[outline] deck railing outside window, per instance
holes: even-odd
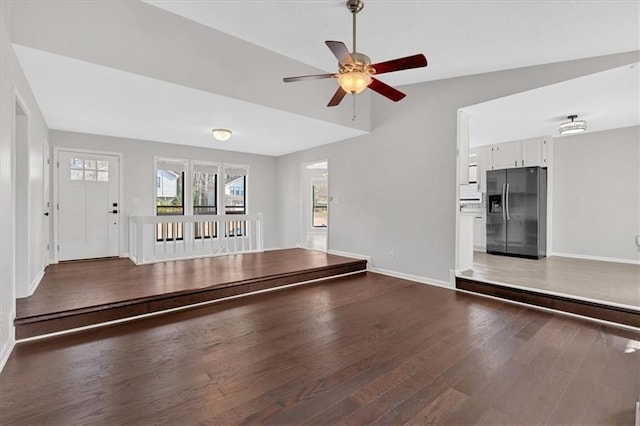
[[[217,215],[198,215],[189,216],[177,215],[147,216],[130,216],[130,258],[137,264],[152,263],[173,260],[217,256],[221,255],[264,251],[263,244],[263,237],[262,214],[252,215],[237,214]],[[167,238],[158,239],[159,228],[162,235]],[[180,238],[170,238],[176,235]]]

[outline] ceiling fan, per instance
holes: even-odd
[[[331,73],[283,78],[283,82],[290,82],[319,79],[334,78],[338,80],[339,87],[329,102],[327,107],[338,106],[347,93],[356,94],[360,93],[368,87],[372,90],[396,102],[404,98],[405,94],[373,77],[373,75],[427,66],[427,60],[423,54],[419,54],[378,63],[372,64],[370,58],[366,55],[356,51],[356,14],[362,10],[364,5],[362,0],[347,0],[346,5],[352,14],[353,30],[353,51],[349,52],[345,44],[339,41],[325,41],[326,44],[339,61],[339,68],[337,73]]]

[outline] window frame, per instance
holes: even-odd
[[[220,214],[220,179],[222,167],[222,163],[203,160],[190,160],[191,192],[189,196],[191,203],[192,215],[198,215],[195,208],[203,206],[194,206],[193,201],[194,194],[193,187],[193,182],[196,166],[210,166],[216,168],[214,189],[215,191],[215,215]],[[206,239],[218,238],[218,230],[215,224],[212,234],[210,231],[205,231],[205,235],[201,236],[199,234],[199,225],[194,223],[193,232],[193,238],[197,240]]]
[[[155,177],[154,181],[154,216],[184,216],[191,213],[191,203],[185,203],[187,194],[191,194],[191,183],[185,178],[190,169],[190,161],[182,158],[177,158],[154,156],[154,173]],[[172,163],[179,163],[183,166],[181,187],[182,193],[182,213],[158,214],[158,198],[157,194],[158,186],[158,165],[163,162]],[[177,237],[168,236],[169,229],[168,224],[157,224],[155,238],[156,242],[169,241],[184,241],[185,234],[185,230],[182,223],[178,223],[176,231]]]
[[[328,218],[329,196],[329,190],[328,179],[325,177],[312,177],[310,182],[311,186],[311,221],[310,221],[312,229],[317,230],[328,229]],[[325,185],[327,194],[326,193],[327,200],[325,205],[316,205],[315,188],[318,183]],[[323,208],[326,213],[326,224],[322,226],[315,225],[315,208]]]

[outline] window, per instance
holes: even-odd
[[[158,160],[156,167],[156,215],[160,216],[167,215],[184,215],[184,190],[185,162],[180,160]],[[167,224],[157,224],[156,237],[157,241],[170,240],[183,240],[183,225],[179,222],[177,225]]]
[[[214,164],[195,163],[194,161],[193,166],[192,194],[193,196],[193,215],[217,215],[217,200],[218,166]],[[204,222],[194,224],[194,236],[196,239],[209,238],[216,238],[217,234],[216,223]]]
[[[86,159],[78,158],[70,158],[70,179],[78,181],[109,182],[109,162],[105,160]]]
[[[246,214],[246,189],[248,170],[248,166],[225,166],[224,172],[225,176],[224,185],[225,183],[225,200],[224,202],[225,214]],[[245,221],[237,221],[230,224],[230,229],[227,230],[229,236],[246,235],[246,225]]]
[[[328,188],[327,183],[325,179],[312,181],[312,227],[317,228],[327,228]]]

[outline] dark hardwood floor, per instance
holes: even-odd
[[[199,308],[17,345],[0,377],[0,424],[58,425],[85,424],[244,424],[311,425],[334,424],[633,424],[634,404],[640,392],[640,333],[624,330],[489,299],[369,273],[227,301]]]
[[[109,259],[63,263],[49,266],[36,292],[30,297],[17,300],[16,329],[16,338],[21,339],[161,311],[311,280],[366,270],[366,261],[327,254],[322,252],[300,249],[288,249],[255,253],[187,260],[137,266],[127,259]]]

